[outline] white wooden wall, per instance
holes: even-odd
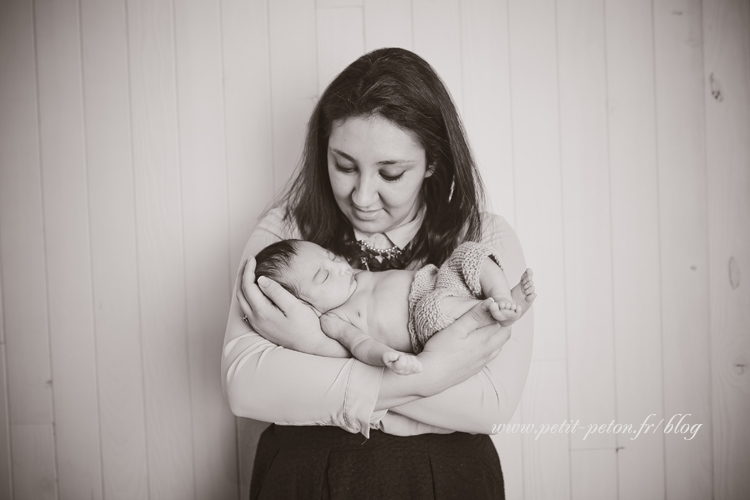
[[[640,423],[648,415],[691,414],[689,422],[703,424],[693,441],[661,433],[635,439],[611,434],[497,435],[509,499],[742,499],[750,497],[750,287],[750,1],[734,0],[6,0],[0,8],[0,493],[2,499],[246,499],[255,443],[266,424],[230,416],[220,392],[219,359],[231,286],[242,250],[259,212],[289,177],[298,160],[306,121],[318,95],[337,72],[362,53],[383,46],[401,46],[422,54],[441,73],[461,111],[495,210],[516,227],[538,286],[534,356],[524,398],[512,422],[551,424],[580,419],[582,423]]]

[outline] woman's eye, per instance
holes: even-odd
[[[403,172],[395,176],[390,176],[383,173],[380,174],[383,179],[388,182],[394,182],[398,180],[403,176]]]
[[[337,163],[335,165],[337,170],[343,173],[351,173],[355,171],[355,168],[345,167]]]

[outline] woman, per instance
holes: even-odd
[[[376,270],[440,265],[463,240],[481,241],[497,249],[510,282],[516,282],[526,266],[515,233],[501,217],[481,212],[483,192],[455,107],[435,71],[417,55],[403,49],[381,49],[362,56],[342,72],[324,92],[310,119],[301,169],[280,202],[263,216],[246,246],[245,259],[250,259],[241,271],[228,322],[222,361],[224,387],[231,410],[237,415],[275,423],[260,436],[251,486],[251,498],[503,498],[503,485],[499,459],[489,436],[493,425],[510,420],[519,401],[529,366],[532,340],[530,320],[520,321],[510,341],[510,330],[494,325],[478,328],[483,313],[477,307],[431,338],[420,355],[423,371],[405,377],[351,359],[338,344],[322,334],[316,314],[271,280],[264,280],[263,290],[253,284],[254,254],[271,242],[289,238],[307,239],[349,258],[352,265]],[[268,341],[247,326],[263,332]]]

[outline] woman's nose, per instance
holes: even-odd
[[[377,197],[374,181],[368,176],[360,175],[357,183],[352,194],[352,202],[359,208],[366,209],[371,207],[375,204]]]

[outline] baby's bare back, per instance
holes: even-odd
[[[348,301],[334,311],[338,315],[346,318],[352,324],[378,341],[383,343],[392,348],[404,352],[411,352],[412,348],[408,331],[408,298],[415,271],[396,270],[375,273],[364,271],[357,273],[356,278],[358,283],[357,288]]]

